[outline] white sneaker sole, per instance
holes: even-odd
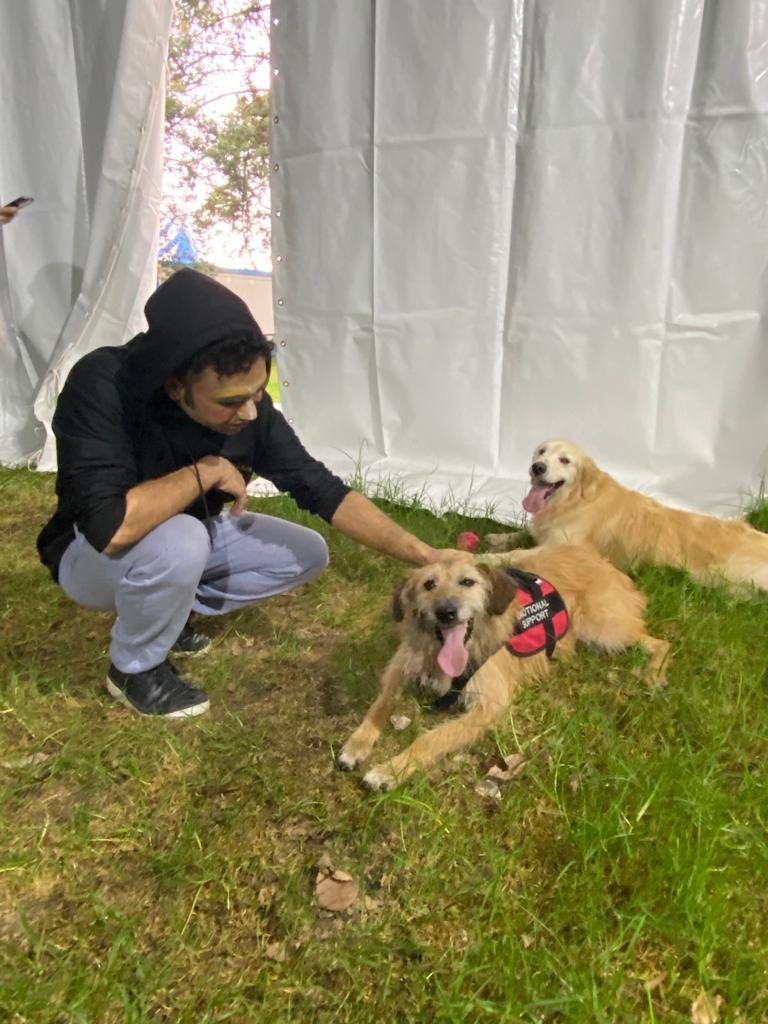
[[[140,711],[116,685],[107,676],[106,681],[106,687],[109,693],[127,707],[144,717],[150,717],[166,719],[182,719],[196,716],[204,713],[208,711],[211,703],[207,700],[199,704],[193,705],[187,708],[161,715],[154,715],[150,713]]]

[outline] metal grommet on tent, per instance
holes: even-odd
[[[275,163],[274,165],[273,163],[273,171],[277,172],[278,170],[279,172],[280,167],[279,163]]]
[[[281,382],[281,386],[287,388],[289,387],[289,382],[288,380],[284,380]]]
[[[278,124],[279,122],[279,116],[275,115],[273,118],[273,122],[274,124]]]
[[[284,306],[284,299],[281,298],[277,300],[278,307],[279,306]]]
[[[275,257],[276,262],[280,263],[283,259],[282,255],[279,255]]]
[[[281,216],[281,212],[280,210],[276,210],[275,213],[275,217],[279,217],[278,218]]]
[[[287,342],[286,341],[285,339],[281,339],[279,343],[280,347],[286,347]]]

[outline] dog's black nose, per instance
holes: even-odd
[[[450,625],[455,624],[457,620],[458,610],[456,603],[452,601],[446,601],[435,606],[434,613],[437,620],[441,625]]]
[[[532,463],[531,469],[531,473],[536,477],[543,476],[546,472],[547,467],[545,463],[539,461]]]

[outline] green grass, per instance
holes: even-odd
[[[470,750],[391,794],[373,798],[333,767],[333,749],[355,726],[375,691],[377,674],[395,644],[386,609],[399,567],[333,533],[280,497],[251,505],[316,526],[328,537],[333,560],[325,576],[292,594],[210,623],[215,650],[188,670],[211,693],[212,713],[184,724],[144,720],[115,705],[102,690],[111,618],[72,606],[36,562],[33,538],[53,504],[51,478],[19,470],[0,470],[0,504],[3,544],[0,632],[0,1021],[21,1024],[369,1022],[687,1022],[700,990],[722,997],[721,1020],[754,1024],[768,1019],[768,603],[764,595],[738,603],[722,590],[702,590],[680,573],[648,568],[635,576],[649,596],[650,630],[674,642],[669,688],[653,693],[636,678],[637,654],[611,657],[586,649],[537,690],[525,691],[501,727]],[[361,899],[349,914],[328,915],[312,901],[316,864],[323,853],[361,882]],[[387,509],[433,544],[450,544],[459,528],[492,529],[486,520],[451,513],[438,518],[412,504]],[[484,802],[473,789],[495,758],[519,748],[535,756],[497,805]],[[390,752],[439,718],[410,697],[403,705],[415,722],[383,743]],[[756,525],[766,526],[765,505],[752,510]]]

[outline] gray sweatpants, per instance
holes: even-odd
[[[64,554],[59,571],[59,582],[66,594],[78,604],[97,610],[115,610],[117,617],[112,630],[111,661],[120,671],[134,673],[148,670],[164,661],[193,610],[206,615],[222,614],[291,589],[318,576],[329,563],[326,541],[314,531],[277,518],[247,512],[235,517],[226,512],[212,519],[213,544],[203,522],[186,514],[176,515],[118,554],[108,555],[96,551],[79,532]]]

